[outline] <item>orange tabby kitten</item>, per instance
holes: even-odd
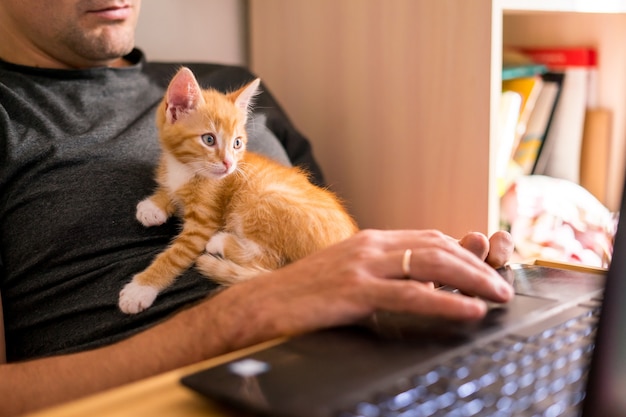
[[[214,90],[202,90],[190,69],[182,68],[172,80],[157,113],[157,125],[160,135],[162,154],[157,174],[158,188],[152,196],[140,202],[137,207],[137,219],[146,227],[163,224],[170,215],[179,214],[183,220],[182,231],[165,251],[158,255],[147,269],[133,277],[120,293],[119,306],[124,313],[134,314],[148,308],[159,293],[195,262],[202,273],[225,286],[250,278],[262,272],[275,269],[352,235],[357,229],[355,223],[333,193],[312,185],[303,171],[294,167],[287,167],[258,154],[246,151],[247,138],[245,125],[251,100],[257,92],[260,81],[256,79],[235,92],[224,94]]]

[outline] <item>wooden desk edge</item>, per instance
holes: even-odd
[[[184,376],[197,371],[218,365],[236,358],[282,343],[287,339],[281,338],[223,355],[195,364],[171,371],[66,403],[55,406],[27,415],[31,417],[57,417],[88,416],[92,417],[109,416],[114,416],[118,417],[127,416],[183,415],[188,416],[224,416],[224,411],[220,407],[181,385],[179,381]]]

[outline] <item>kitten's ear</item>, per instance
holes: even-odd
[[[199,104],[203,103],[202,91],[192,71],[186,67],[182,67],[172,79],[168,87],[166,95],[166,120],[170,123],[174,123],[183,115],[197,108]]]
[[[234,101],[235,105],[244,115],[244,117],[247,117],[248,112],[252,105],[255,96],[260,93],[259,88],[260,83],[260,79],[258,78],[251,82],[240,89],[232,93],[232,97],[234,97]]]

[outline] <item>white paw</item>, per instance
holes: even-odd
[[[157,226],[165,223],[168,217],[166,212],[160,208],[149,198],[145,199],[138,203],[136,212],[136,216],[137,220],[147,227],[153,226]]]
[[[127,314],[136,314],[146,309],[152,305],[159,292],[155,287],[138,284],[132,281],[121,290],[119,298],[119,307],[121,311]]]
[[[211,237],[208,242],[206,246],[206,252],[210,254],[215,256],[224,257],[224,243],[226,238],[228,234],[224,232],[218,232]]]

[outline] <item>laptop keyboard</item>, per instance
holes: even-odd
[[[366,401],[359,402],[352,410],[340,413],[339,417],[394,417],[461,416],[575,416],[580,414],[580,405],[583,399],[588,366],[590,362],[599,315],[599,306],[586,313],[529,336],[512,335],[477,348],[461,357],[456,357],[421,374],[398,381],[391,390],[379,393]]]

